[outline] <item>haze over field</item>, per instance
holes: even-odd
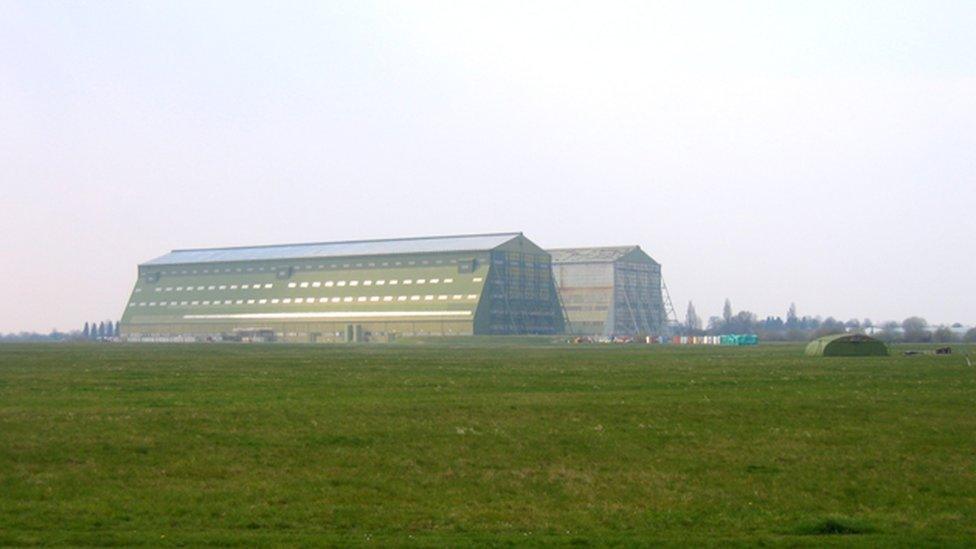
[[[863,2],[485,3],[258,3],[222,2],[69,3],[0,1],[0,283],[0,332],[79,328],[84,321],[120,317],[139,263],[175,248],[520,230],[544,247],[638,243],[660,262],[680,315],[690,298],[703,318],[720,313],[724,298],[755,313],[783,315],[792,300],[802,313],[895,320],[918,314],[933,322],[976,322],[976,257],[973,253],[976,204],[976,2]]]

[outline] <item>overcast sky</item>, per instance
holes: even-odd
[[[0,0],[0,332],[78,328],[84,321],[120,317],[140,262],[178,248],[517,230],[545,247],[639,244],[660,262],[680,316],[691,299],[703,317],[719,314],[727,296],[738,309],[782,316],[794,300],[801,314],[897,320],[918,313],[933,322],[976,323],[976,1],[571,3],[487,2],[56,2]]]

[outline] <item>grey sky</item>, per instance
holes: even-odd
[[[638,243],[661,262],[679,312],[691,298],[702,316],[718,314],[725,296],[739,309],[782,315],[793,300],[802,314],[901,319],[915,313],[937,322],[976,323],[976,54],[976,2],[908,2],[438,3],[50,2],[0,0],[0,331],[72,329],[87,320],[119,317],[135,277],[135,265],[172,248],[519,230],[545,247]]]

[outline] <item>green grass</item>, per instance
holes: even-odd
[[[412,545],[421,546],[506,545],[783,544],[790,545],[970,545],[976,538],[976,371],[960,357],[807,358],[799,345],[724,348],[588,345],[572,346],[514,339],[497,348],[475,339],[449,345],[424,340],[384,346],[136,345],[0,345],[0,545]]]

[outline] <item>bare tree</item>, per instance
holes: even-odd
[[[924,318],[914,316],[905,319],[902,323],[902,327],[904,331],[904,340],[911,342],[923,342],[931,340],[931,334],[927,331],[928,324]]]
[[[949,327],[945,326],[939,326],[932,334],[933,341],[941,343],[948,343],[956,341],[958,339],[955,333]]]
[[[702,327],[702,323],[701,319],[697,314],[693,304],[690,300],[686,312],[686,326],[689,331],[694,332],[701,331]]]
[[[791,302],[787,312],[786,319],[786,325],[789,327],[795,327],[798,322],[797,312],[795,303]]]
[[[897,339],[898,335],[899,324],[894,321],[886,321],[881,326],[882,332],[881,330],[880,338],[886,341],[893,341]]]

